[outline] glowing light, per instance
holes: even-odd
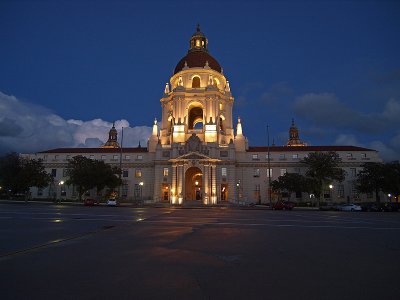
[[[199,182],[197,181],[195,181],[195,185],[198,186]]]
[[[142,186],[144,185],[144,182],[140,182],[139,185]]]
[[[329,188],[332,189],[333,187],[332,183],[331,185],[330,183]]]
[[[60,223],[64,221],[60,219],[56,219],[51,222],[57,223]]]
[[[393,196],[389,193],[388,196],[389,197]]]

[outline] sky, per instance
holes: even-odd
[[[400,1],[207,1],[56,1],[38,1],[0,0],[0,154],[12,151],[27,153],[62,147],[96,147],[106,141],[110,127],[114,121],[117,129],[124,127],[124,146],[146,145],[154,118],[161,119],[160,98],[178,61],[187,53],[190,38],[199,23],[209,42],[208,50],[220,63],[228,80],[235,100],[233,112],[235,123],[239,115],[250,146],[262,146],[267,144],[267,124],[271,138],[277,146],[285,144],[293,117],[300,131],[300,138],[310,145],[355,145],[377,150],[385,161],[400,160]]]

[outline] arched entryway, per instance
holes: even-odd
[[[185,201],[192,201],[201,200],[202,198],[202,171],[197,167],[191,167],[186,171],[185,176]]]

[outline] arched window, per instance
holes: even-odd
[[[200,88],[200,78],[196,76],[194,78],[193,76],[192,83],[192,88]]]
[[[189,111],[189,124],[188,122],[189,129],[202,129],[203,125],[203,109],[200,107],[192,107]]]

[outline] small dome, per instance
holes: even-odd
[[[212,69],[216,71],[221,73],[222,69],[220,65],[216,59],[209,54],[207,49],[208,41],[204,34],[200,31],[200,27],[198,24],[196,31],[190,39],[189,45],[189,49],[187,55],[182,58],[178,63],[175,68],[174,73],[175,74],[179,72],[184,68],[186,63],[188,68],[199,67],[203,67],[207,65]]]

